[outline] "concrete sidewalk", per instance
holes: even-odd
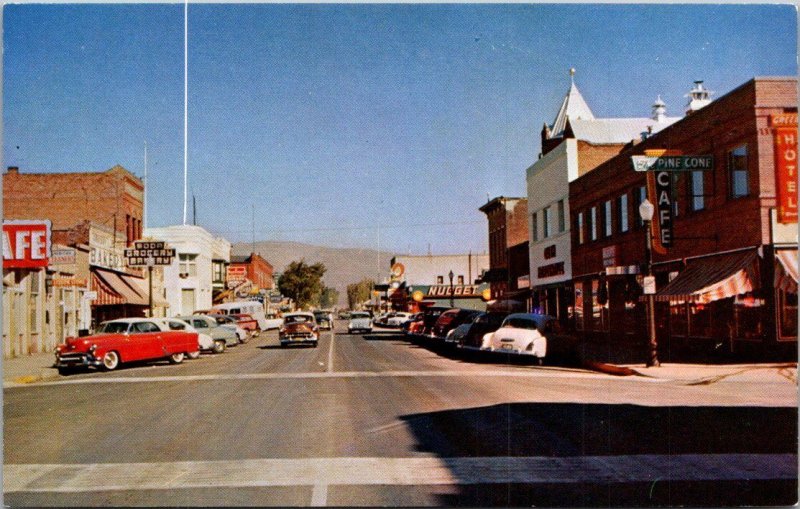
[[[1,359],[0,366],[2,370],[4,384],[9,382],[20,383],[31,383],[44,380],[52,379],[56,379],[60,376],[54,366],[55,356],[53,352],[47,353],[40,353],[17,357],[9,359]]]

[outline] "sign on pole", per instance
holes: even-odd
[[[635,171],[707,171],[713,169],[713,155],[667,155],[657,156],[637,155],[631,157]]]
[[[171,248],[167,248],[165,242],[161,241],[134,241],[134,248],[125,249],[125,254],[127,265],[131,267],[146,267],[170,265],[172,263],[172,259],[176,256],[175,249]],[[149,258],[152,258],[152,264],[147,263]]]

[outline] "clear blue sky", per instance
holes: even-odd
[[[654,98],[660,93],[673,117],[682,114],[691,82],[702,78],[718,97],[757,75],[797,75],[797,16],[794,6],[786,5],[401,5],[216,5],[189,5],[189,185],[197,198],[197,223],[233,241],[251,241],[251,206],[256,215],[256,238],[426,253],[479,252],[487,249],[487,223],[478,209],[489,196],[525,196],[525,169],[536,160],[542,123],[551,123],[569,85],[568,68],[577,68],[576,83],[597,117],[648,117]],[[144,4],[140,5],[8,5],[4,7],[3,113],[5,166],[16,165],[24,172],[102,171],[118,164],[143,175],[143,142],[149,143],[149,224],[154,227],[183,222],[183,5]]]

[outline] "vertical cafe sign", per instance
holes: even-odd
[[[3,222],[3,268],[39,268],[48,266],[51,250],[51,222],[47,220],[8,220]]]
[[[797,184],[798,114],[770,115],[770,123],[773,128],[775,155],[777,208],[777,221],[782,224],[797,223],[797,197],[798,193]]]

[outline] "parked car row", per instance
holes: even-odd
[[[524,313],[482,312],[472,310],[453,308],[431,307],[411,317],[402,329],[407,336],[435,345],[450,346],[465,350],[499,353],[534,357],[541,365],[546,357],[553,362],[573,362],[578,358],[578,339],[563,333],[560,325],[556,318],[548,315]]]

